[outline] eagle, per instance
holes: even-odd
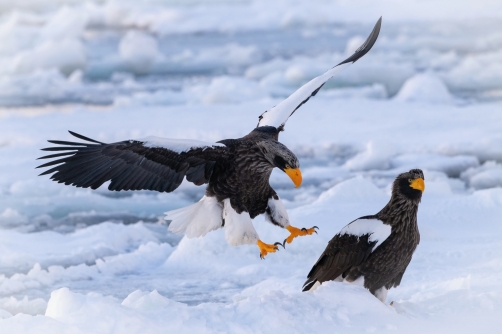
[[[44,156],[38,159],[54,159],[36,168],[52,167],[39,175],[52,174],[51,179],[60,183],[86,188],[96,189],[106,182],[110,182],[108,188],[113,191],[130,190],[149,190],[161,192],[173,192],[184,179],[198,186],[207,184],[205,194],[200,201],[192,205],[166,213],[166,220],[170,220],[168,229],[174,233],[184,233],[188,237],[201,237],[211,231],[224,227],[226,240],[232,245],[253,244],[258,245],[261,258],[292,241],[296,237],[314,234],[317,228],[298,228],[291,225],[283,203],[268,182],[273,169],[277,168],[286,173],[298,188],[302,182],[299,160],[292,151],[278,141],[279,133],[284,130],[285,123],[293,113],[319,91],[322,86],[335,74],[361,58],[372,48],[379,34],[381,23],[380,17],[367,40],[351,56],[326,72],[308,82],[286,99],[260,116],[257,127],[242,138],[221,140],[215,143],[192,140],[169,139],[154,137],[110,143],[104,143],[70,131],[70,134],[86,142],[48,140],[51,144],[62,145],[41,149],[45,151],[64,151]],[[252,223],[252,219],[263,213],[271,223],[289,231],[290,235],[281,243],[267,244],[260,239]]]
[[[420,241],[420,236],[417,223],[417,217],[418,207],[425,189],[424,175],[421,169],[413,169],[397,176],[392,186],[392,195],[387,205],[375,215],[363,216],[351,222],[330,240],[326,248],[308,274],[308,279],[304,284],[303,291],[313,290],[323,282],[332,280],[362,285],[383,302],[385,302],[388,290],[399,285],[414,252]]]

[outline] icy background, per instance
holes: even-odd
[[[333,1],[215,1],[151,1],[0,0],[0,320],[0,333],[222,333],[352,333],[370,332],[439,333],[499,333],[502,323],[502,2],[498,0],[466,1],[371,0]],[[107,142],[152,136],[216,141],[243,136],[253,129],[261,113],[353,52],[363,41],[380,15],[384,15],[381,36],[370,53],[331,81],[290,119],[280,139],[300,157],[305,182],[298,190],[282,172],[274,172],[271,183],[285,201],[294,226],[320,226],[319,235],[297,239],[286,249],[260,260],[255,246],[230,247],[219,230],[201,239],[187,239],[167,233],[161,213],[198,201],[205,188],[185,183],[171,195],[148,192],[108,192],[105,186],[95,191],[64,186],[50,181],[34,169],[47,139],[71,140],[68,129]],[[353,219],[377,212],[389,199],[391,182],[398,173],[417,167],[425,171],[426,189],[419,212],[421,242],[399,288],[390,290],[386,306],[362,288],[336,283],[326,284],[313,293],[300,293],[305,276],[332,236]],[[258,218],[254,224],[265,242],[282,241],[288,234]]]

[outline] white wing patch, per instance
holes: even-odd
[[[370,234],[368,240],[372,242],[376,241],[373,251],[383,242],[390,236],[391,232],[391,225],[385,224],[380,220],[376,219],[357,219],[344,227],[339,234],[340,235],[348,234],[353,235],[360,237],[366,234]]]
[[[222,205],[217,201],[216,197],[210,197],[204,196],[200,201],[196,203],[183,208],[166,212],[165,220],[172,220],[168,228],[169,231],[173,233],[185,233],[188,238],[192,238],[205,236],[209,232],[222,227]]]
[[[265,126],[272,126],[278,128],[285,125],[286,122],[293,112],[297,109],[304,103],[326,82],[337,73],[350,66],[352,62],[335,66],[323,74],[313,79],[304,85],[283,101],[261,115],[259,120],[258,127]]]
[[[256,244],[259,238],[257,233],[253,226],[252,221],[248,212],[237,213],[231,206],[230,199],[224,199],[223,217],[225,222],[225,236],[228,243],[233,246],[241,245],[246,244]]]
[[[202,141],[187,139],[171,139],[159,137],[151,136],[141,139],[136,140],[142,142],[143,142],[143,146],[153,148],[157,147],[164,148],[171,150],[177,153],[185,152],[195,148],[225,147],[225,145],[220,143],[214,143]]]
[[[292,114],[297,109],[311,97],[315,95],[322,86],[332,77],[337,73],[349,66],[369,52],[377,40],[381,26],[382,18],[380,17],[369,36],[361,46],[356,50],[354,54],[320,76],[313,79],[301,87],[285,100],[260,116],[258,127],[263,126],[271,126],[282,129],[288,119]]]
[[[270,210],[270,215],[273,220],[280,225],[280,226],[285,227],[289,225],[289,219],[288,214],[284,206],[283,202],[279,199],[270,198],[268,202],[268,206]],[[266,218],[269,219],[268,215],[266,215]]]

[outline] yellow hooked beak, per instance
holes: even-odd
[[[423,179],[422,178],[418,178],[416,179],[411,181],[410,183],[410,187],[414,189],[420,190],[423,193],[425,189],[425,184]]]
[[[301,185],[302,181],[302,176],[301,172],[299,168],[294,169],[292,168],[285,168],[284,171],[291,179],[295,185],[296,189],[297,188]]]

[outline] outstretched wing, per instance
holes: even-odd
[[[197,185],[201,185],[209,181],[216,162],[220,159],[225,159],[227,152],[227,148],[224,144],[187,140],[166,139],[155,137],[151,137],[140,140],[129,140],[108,144],[88,138],[70,131],[72,135],[87,142],[75,142],[48,140],[51,144],[64,145],[41,149],[45,151],[64,151],[66,152],[48,155],[38,159],[55,159],[36,168],[42,168],[57,165],[39,175],[53,174],[50,178],[58,182],[79,187],[96,189],[106,182],[111,180],[108,190],[153,190],[163,192],[170,192],[176,189],[186,176],[187,180]]]
[[[301,87],[286,99],[271,109],[263,113],[259,118],[259,122],[257,127],[266,126],[272,126],[282,131],[289,117],[299,108],[318,92],[327,81],[336,74],[352,64],[365,55],[374,45],[378,37],[380,30],[382,18],[380,17],[366,41],[356,50],[354,54],[329,70],[320,76],[313,79]]]
[[[317,282],[323,282],[336,279],[344,274],[347,270],[364,262],[379,245],[386,240],[391,233],[391,226],[384,223],[374,216],[368,216],[357,219],[346,226],[329,242],[327,247],[309,273],[307,281],[304,284],[303,291],[308,291]]]

